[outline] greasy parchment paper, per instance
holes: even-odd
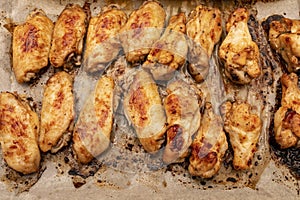
[[[190,178],[182,175],[175,175],[171,172],[161,173],[160,171],[135,173],[134,171],[118,170],[102,167],[94,176],[87,179],[85,184],[79,188],[74,187],[72,178],[66,172],[70,169],[59,164],[62,159],[58,156],[46,155],[45,162],[46,169],[38,181],[28,192],[24,192],[17,195],[15,192],[8,191],[6,184],[0,182],[0,199],[87,199],[91,198],[104,199],[114,199],[118,198],[127,199],[141,198],[150,199],[164,199],[168,198],[183,199],[215,199],[219,198],[226,199],[254,199],[258,198],[271,199],[299,199],[299,183],[293,178],[285,167],[276,164],[271,160],[266,160],[266,167],[262,174],[258,175],[259,179],[258,183],[253,188],[245,187],[237,187],[233,184],[229,187],[219,187],[215,185],[204,184],[200,187],[192,187],[195,185],[187,183]],[[50,18],[55,21],[58,15],[63,9],[67,3],[78,3],[83,6],[84,0],[62,1],[52,1],[42,0],[36,1],[24,0],[0,1],[0,56],[1,60],[0,75],[0,91],[17,91],[21,94],[26,94],[34,99],[34,102],[42,102],[43,85],[47,80],[49,75],[53,74],[53,69],[49,68],[47,72],[39,79],[38,83],[31,85],[21,85],[17,83],[11,70],[10,50],[11,40],[11,34],[2,25],[12,22],[20,22],[24,21],[29,12],[36,8],[42,8]],[[257,18],[262,19],[272,14],[281,14],[290,18],[299,18],[299,4],[298,0],[288,0],[284,1],[276,1],[267,3],[259,2],[253,6],[257,11]],[[195,1],[161,1],[165,8],[168,16],[172,15],[180,11],[186,12],[186,14],[200,2]],[[125,2],[119,1],[91,1],[91,6],[92,16],[99,12],[101,6],[116,2],[129,14],[134,9],[138,8],[142,1],[129,1]],[[83,75],[76,84],[81,84],[84,90],[78,91],[81,95],[85,92],[92,90],[91,83],[95,82],[93,78]],[[91,79],[87,84],[80,79]],[[215,5],[218,3],[208,2],[209,5]],[[80,98],[78,103],[82,105]],[[2,176],[4,172],[0,170]]]

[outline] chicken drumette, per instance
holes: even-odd
[[[39,121],[37,113],[34,112],[26,101],[16,94],[13,94],[8,92],[4,92],[0,94],[0,139],[2,151],[3,156],[9,167],[15,170],[24,174],[28,174],[33,173],[38,171],[40,164],[40,153],[38,145]]]
[[[93,158],[98,156],[102,153],[109,147],[110,141],[110,137],[112,129],[113,123],[114,96],[114,89],[115,87],[113,79],[109,76],[102,76],[98,81],[95,88],[93,93],[88,97],[86,103],[81,111],[77,121],[74,128],[73,137],[73,149],[79,162],[85,164],[89,163]]]
[[[271,16],[264,22],[268,23],[269,29],[269,41],[273,49],[280,54],[287,64],[289,72],[294,72],[300,69],[300,20],[293,20],[277,15]]]
[[[125,114],[128,119],[133,125],[136,131],[137,136],[146,151],[150,153],[154,153],[161,148],[164,141],[164,134],[166,130],[166,117],[160,96],[158,90],[158,88],[152,77],[149,73],[142,69],[137,72],[131,85],[129,89],[125,95],[123,104]]]
[[[170,83],[167,87],[168,96],[164,99],[164,105],[166,113],[168,126],[166,134],[167,134],[167,143],[164,152],[163,157],[163,161],[168,164],[178,162],[182,162],[188,154],[188,149],[192,142],[192,137],[196,132],[200,125],[200,101],[201,93],[197,88],[192,86],[181,80],[177,80]]]
[[[281,106],[275,114],[274,121],[274,125],[275,139],[281,148],[285,149],[296,145],[299,141],[300,137],[300,91],[298,85],[298,76],[294,73],[288,74],[283,74],[281,79],[282,87],[282,95]]]
[[[222,159],[224,156],[228,146],[225,133],[223,129],[223,122],[220,116],[216,115],[213,110],[211,103],[206,103],[205,108],[204,114],[201,121],[200,129],[195,137],[191,147],[191,152],[189,169],[189,173],[194,176],[199,176],[205,178],[210,178],[216,174],[219,170],[221,166]]]
[[[42,10],[35,10],[28,16],[26,22],[23,24],[16,26],[13,32],[12,51],[13,49],[13,64],[12,68],[16,76],[16,80],[20,83],[27,82],[36,77],[36,75],[40,70],[48,65],[48,58],[51,45],[52,32],[54,26],[52,22],[46,15]]]
[[[222,43],[219,50],[219,55],[220,59],[224,62],[225,74],[232,82],[239,84],[248,84],[253,79],[258,77],[261,73],[261,69],[259,65],[259,50],[257,44],[253,42],[248,27],[247,23],[249,18],[249,12],[244,8],[239,8],[231,14],[228,21],[226,25],[226,30],[228,34]]]
[[[188,50],[187,42],[185,38],[186,26],[185,27],[186,19],[184,12],[173,16],[169,19],[169,24],[161,38],[153,45],[152,49],[147,57],[146,63],[145,61],[142,67],[149,69],[153,76],[155,80],[168,80],[172,78],[174,73],[178,68],[184,64]]]
[[[86,71],[91,72],[104,70],[106,64],[110,62],[115,59],[119,52],[121,46],[118,39],[118,34],[121,28],[127,21],[127,17],[125,13],[115,4],[111,4],[110,6],[106,7],[96,16],[91,18],[89,24],[87,36],[86,41],[86,47],[85,51],[83,64]]]
[[[189,54],[188,58],[189,64],[188,69],[191,75],[195,80],[197,82],[202,82],[206,77],[209,71],[209,60],[211,56],[215,45],[220,39],[222,31],[221,22],[221,13],[219,9],[215,8],[207,7],[203,5],[199,5],[190,13],[188,21],[186,25],[188,39],[189,49]]]
[[[246,103],[242,103],[236,102],[232,103],[228,101],[222,105],[221,110],[223,114],[224,120],[224,127],[225,131],[229,134],[231,144],[234,152],[233,165],[235,169],[241,170],[250,168],[252,164],[252,160],[255,152],[257,143],[262,129],[262,122],[258,115],[253,113],[250,104]]]
[[[54,153],[67,144],[70,139],[73,128],[73,122],[75,115],[74,107],[73,84],[73,78],[67,72],[61,71],[63,72],[58,72],[47,81],[45,89],[42,103],[41,118],[41,129],[39,139],[39,143],[40,149],[44,152],[51,150],[52,153]]]
[[[122,44],[126,57],[127,61],[134,63],[144,60],[147,55],[150,51],[152,46],[159,38],[164,27],[166,14],[161,4],[155,1],[146,1],[139,9],[132,12],[127,22],[123,27],[120,32],[120,40]]]

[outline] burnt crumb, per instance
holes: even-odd
[[[67,163],[69,163],[70,160],[69,159],[66,155],[64,158],[64,162]]]
[[[225,180],[228,182],[236,183],[238,181],[236,179],[232,177],[229,177]]]
[[[124,148],[130,151],[132,151],[132,150],[134,146],[133,144],[126,144],[128,145]]]

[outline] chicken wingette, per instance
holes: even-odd
[[[73,84],[73,78],[67,73],[63,71],[58,72],[54,75],[47,81],[42,102],[42,107],[41,111],[39,143],[40,149],[44,152],[51,150],[52,154],[56,152],[61,148],[66,145],[69,140],[70,140],[73,127],[73,122],[75,115],[74,107]]]
[[[127,22],[123,27],[120,32],[120,40],[122,44],[126,57],[127,61],[132,63],[136,63],[144,60],[147,55],[150,51],[152,46],[159,38],[162,32],[164,27],[166,14],[161,4],[155,1],[145,1],[141,7],[131,13]]]
[[[300,91],[298,85],[298,76],[294,73],[290,74],[283,74],[281,79],[282,87],[282,92],[281,107],[276,111],[274,119],[274,127],[275,139],[282,149],[291,147],[297,145],[300,139]]]
[[[228,101],[221,106],[224,119],[224,127],[225,131],[229,134],[230,142],[232,146],[234,153],[233,161],[233,165],[235,169],[240,170],[248,169],[252,166],[252,162],[255,151],[256,153],[256,148],[258,141],[262,128],[262,122],[260,118],[257,114],[252,113],[252,109],[250,104],[243,102],[236,102],[232,103]]]
[[[88,16],[86,11],[83,8],[76,4],[68,4],[64,10],[62,11],[57,20],[54,27],[50,52],[49,57],[50,63],[55,67],[72,68],[72,64],[79,65],[81,64],[81,55],[83,48],[83,41],[86,31],[87,20]]]
[[[175,15],[170,18],[169,23],[165,31],[162,36],[153,46],[146,60],[143,65],[144,69],[149,69],[155,80],[168,80],[172,78],[175,71],[185,63],[186,55],[187,57],[188,47],[187,42],[185,38],[186,28],[185,24],[186,22],[186,18],[184,13],[180,13],[177,15]]]
[[[212,54],[215,45],[220,39],[222,31],[221,22],[221,13],[219,9],[215,8],[208,7],[203,5],[199,5],[189,14],[188,21],[186,25],[186,30],[188,38],[189,50],[189,54],[188,59],[189,63],[188,68],[189,72],[196,82],[202,82],[206,77],[209,71],[209,60]]]
[[[22,99],[17,94],[13,94],[8,92],[2,92],[0,95],[0,139],[3,157],[6,162],[8,166],[15,170],[24,174],[28,174],[36,172],[39,170],[40,162],[40,151],[38,145],[39,121],[37,113],[34,112],[26,101]]]
[[[201,93],[197,88],[192,86],[181,80],[177,80],[168,84],[167,89],[168,96],[164,99],[164,105],[167,118],[167,123],[168,125],[166,134],[167,136],[167,143],[165,149],[164,148],[163,161],[168,164],[179,162],[183,162],[185,157],[188,155],[188,150],[192,142],[192,137],[197,131],[200,125],[200,109]]]
[[[217,174],[221,166],[222,160],[228,147],[226,135],[223,129],[223,122],[221,116],[215,114],[212,107],[211,103],[206,102],[204,113],[202,117],[200,128],[198,132],[195,137],[191,146],[191,152],[189,168],[188,167],[189,173],[193,176],[199,176],[203,178],[210,178]]]
[[[85,70],[89,72],[92,72],[104,70],[105,66],[114,59],[115,59],[119,52],[121,47],[120,43],[118,39],[118,34],[121,28],[127,21],[127,16],[115,3],[104,8],[97,16],[91,18],[89,23],[86,41],[86,49],[85,49],[83,65]]]
[[[102,76],[98,81],[95,88],[93,93],[89,96],[83,108],[80,113],[79,117],[75,125],[73,135],[73,149],[76,155],[77,160],[81,163],[86,164],[90,162],[93,158],[98,156],[102,153],[109,147],[110,141],[110,137],[112,129],[113,123],[114,93],[114,82],[112,78],[108,76]]]
[[[300,69],[300,20],[294,20],[286,18],[282,16],[274,15],[276,16],[270,16],[266,21],[267,23],[270,22],[269,27],[269,41],[273,49],[280,54],[284,60],[287,64],[288,72],[294,72]]]
[[[221,45],[219,49],[219,55],[220,59],[224,62],[224,71],[226,76],[233,82],[237,84],[248,84],[253,79],[257,78],[261,73],[261,69],[259,63],[259,50],[257,44],[253,41],[249,31],[247,23],[249,18],[249,12],[244,8],[239,8],[233,12],[230,16],[226,26],[227,35]]]
[[[158,91],[158,87],[149,73],[141,69],[136,74],[132,83],[129,88],[129,90],[125,93],[123,105],[125,114],[128,120],[131,122],[135,129],[138,138],[141,143],[146,151],[150,153],[154,153],[160,149],[164,141],[164,136],[166,128],[166,117],[160,96]]]
[[[48,65],[48,58],[51,45],[51,40],[53,28],[54,26],[52,22],[46,15],[42,10],[36,10],[31,12],[27,18],[25,23],[16,26],[13,32],[12,48],[13,58],[13,63],[12,68],[14,72],[16,79],[19,83],[27,82],[35,78],[37,74],[40,70]]]

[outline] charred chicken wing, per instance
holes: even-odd
[[[200,128],[192,144],[191,148],[192,148],[191,152],[189,168],[189,173],[194,176],[199,176],[203,178],[210,178],[216,174],[219,170],[221,166],[222,160],[228,147],[227,141],[226,139],[226,135],[223,129],[223,122],[220,116],[215,114],[212,107],[211,103],[206,103],[205,108],[204,114],[202,118]]]
[[[197,131],[200,125],[200,108],[199,104],[200,98],[200,93],[198,89],[180,80],[176,80],[168,85],[167,89],[168,95],[164,101],[164,105],[166,113],[168,127],[167,132],[167,143],[164,152],[163,157],[163,161],[168,164],[178,162],[183,162],[185,157],[187,156],[188,150],[192,142],[192,138],[193,134]]]
[[[226,29],[228,33],[226,37],[220,47],[219,52],[219,56],[224,63],[225,71],[225,75],[233,82],[239,84],[247,84],[253,79],[258,77],[261,73],[261,69],[259,65],[259,50],[257,44],[253,42],[249,31],[247,23],[249,18],[249,12],[244,8],[240,8],[231,14],[231,15],[226,25]]]
[[[25,23],[20,25],[16,26],[13,32],[13,39],[12,43],[13,53],[13,70],[15,74],[16,80],[20,83],[27,82],[36,77],[36,75],[40,70],[48,65],[48,59],[51,43],[52,32],[54,26],[52,22],[46,15],[42,10],[36,10],[29,14]]]
[[[177,69],[184,64],[188,49],[187,43],[185,38],[186,26],[185,28],[186,18],[184,12],[179,14],[171,17],[168,25],[164,33],[160,39],[153,45],[152,49],[147,57],[146,63],[145,61],[142,67],[149,69],[153,76],[155,80],[168,80],[172,78],[172,76]]]
[[[188,59],[189,63],[188,69],[191,75],[195,80],[197,82],[202,82],[206,77],[208,73],[209,69],[209,60],[211,56],[214,46],[220,39],[222,31],[221,22],[221,13],[219,9],[207,7],[203,5],[198,5],[196,9],[191,12],[189,16],[188,22],[186,26],[189,45],[189,55]]]
[[[75,65],[81,65],[81,55],[83,48],[83,40],[86,32],[87,16],[86,12],[83,8],[76,4],[68,4],[62,12],[58,18],[55,24],[53,32],[52,43],[49,56],[50,63],[55,67],[60,67],[64,66],[66,68],[71,68],[70,63],[74,62]]]
[[[280,54],[287,64],[289,72],[294,72],[300,69],[300,20],[293,20],[286,18],[276,15],[278,16],[270,16],[266,21],[271,21],[269,25],[269,39],[271,46],[274,50]]]
[[[133,125],[136,131],[138,137],[145,150],[150,153],[153,153],[160,149],[161,146],[164,141],[164,135],[166,127],[166,118],[162,103],[160,96],[158,92],[158,88],[156,84],[149,73],[143,70],[139,70],[136,74],[127,94],[126,93],[123,101],[125,114],[128,119]]]
[[[73,78],[67,73],[62,71],[57,73],[53,76],[47,81],[45,89],[42,103],[41,118],[41,125],[40,129],[39,143],[40,149],[44,152],[51,150],[52,153],[54,153],[67,144],[70,139],[73,126],[74,114],[75,116],[74,107],[74,99],[72,90],[73,86]]]
[[[109,147],[110,141],[110,135],[112,130],[113,120],[113,106],[114,86],[114,82],[112,78],[108,76],[102,76],[98,81],[94,91],[89,97],[86,102],[81,112],[77,121],[74,129],[73,142],[73,149],[77,157],[78,161],[84,164],[89,163],[94,157],[98,156],[102,153]]]
[[[147,55],[150,51],[152,46],[159,38],[163,30],[161,29],[164,27],[166,14],[162,6],[158,2],[154,1],[146,1],[139,9],[132,12],[127,22],[123,27],[120,32],[121,32],[120,38],[123,48],[125,52],[127,61],[134,63],[144,60]]]
[[[284,149],[294,146],[299,142],[300,136],[300,91],[298,85],[298,76],[294,72],[288,75],[284,73],[281,79],[282,87],[282,94],[281,107],[276,111],[274,119],[275,139],[280,146]]]
[[[91,72],[104,70],[106,64],[115,59],[119,52],[120,48],[120,44],[117,36],[122,26],[127,22],[127,16],[117,5],[113,4],[106,8],[100,13],[96,16],[91,18],[89,24],[86,42],[86,46],[84,58],[84,67],[86,71]]]
[[[258,115],[251,113],[251,106],[247,103],[236,103],[238,102],[233,103],[227,102],[222,105],[222,111],[225,115],[224,116],[224,127],[225,131],[229,134],[231,144],[234,152],[233,165],[235,169],[241,170],[250,168],[252,164],[252,159],[256,150],[256,146],[261,132],[262,124],[261,120]]]
[[[3,155],[4,159],[8,165],[10,167],[15,170],[24,174],[29,174],[38,171],[40,163],[40,153],[38,145],[38,141],[39,123],[38,115],[31,109],[27,102],[20,98],[18,95],[6,92],[0,93],[0,138]]]

